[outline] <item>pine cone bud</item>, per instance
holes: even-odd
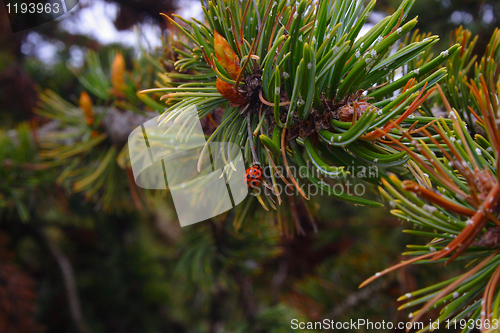
[[[83,91],[80,96],[79,104],[80,106],[83,110],[86,120],[87,125],[91,126],[93,124],[94,118],[92,107],[93,106],[92,101],[89,95],[84,91]]]

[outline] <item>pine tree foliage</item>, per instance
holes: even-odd
[[[17,217],[21,220],[26,222],[30,220],[32,216],[30,212],[35,208],[34,202],[38,202],[47,204],[45,207],[51,206],[50,198],[51,191],[48,191],[49,196],[43,194],[49,188],[48,184],[54,179],[53,175],[46,170],[51,166],[42,162],[38,154],[35,137],[36,133],[32,130],[28,124],[24,123],[18,126],[15,130],[6,131],[0,129],[0,176],[2,179],[0,186],[0,216],[5,219],[11,217]],[[40,205],[37,209],[42,209],[43,205]]]
[[[256,213],[251,228],[247,225],[234,229],[233,215],[225,215],[194,227],[184,235],[174,230],[170,246],[156,244],[158,236],[151,235],[139,225],[123,250],[118,236],[108,234],[114,223],[104,223],[94,216],[92,221],[82,221],[80,217],[70,221],[55,220],[35,207],[30,207],[31,217],[26,217],[27,223],[36,220],[43,231],[50,225],[51,241],[55,243],[69,241],[61,228],[83,226],[86,231],[105,236],[108,262],[104,265],[90,255],[83,266],[91,264],[100,269],[104,276],[85,278],[80,290],[101,290],[99,296],[81,295],[82,303],[91,301],[93,305],[114,308],[130,315],[115,324],[119,327],[152,331],[164,324],[146,320],[156,308],[168,303],[173,317],[166,320],[174,325],[189,327],[191,331],[204,332],[222,322],[235,332],[246,332],[250,329],[263,332],[287,332],[291,318],[300,318],[301,314],[285,304],[274,304],[264,295],[258,301],[249,296],[254,280],[263,275],[263,267],[282,254],[279,230],[258,221],[265,215]],[[31,150],[27,154],[15,153],[6,156],[6,162],[16,166],[15,172],[25,167],[23,163],[12,164],[11,159],[22,163],[24,155],[51,177],[43,181],[42,185],[64,189],[73,199],[83,193],[84,200],[110,214],[108,218],[123,222],[122,212],[133,213],[132,200],[138,209],[154,216],[165,203],[167,191],[149,191],[138,189],[132,179],[126,141],[130,130],[148,120],[164,108],[144,95],[137,95],[137,86],[144,86],[151,81],[151,73],[169,68],[150,56],[144,56],[131,71],[125,71],[120,54],[110,53],[108,63],[102,65],[96,53],[90,52],[87,61],[87,68],[77,75],[87,91],[82,92],[77,106],[50,91],[44,91],[40,96],[38,114],[51,121],[41,128],[35,141],[28,126],[22,126],[13,137],[28,140],[15,146],[5,138],[4,145]],[[148,308],[140,311],[117,301],[117,293],[120,300],[138,297],[149,304]],[[117,287],[118,282],[129,279],[142,282],[140,290],[129,290],[130,286]],[[113,124],[118,115],[125,119],[124,137],[117,134]],[[85,309],[85,316],[91,319],[100,315],[92,308]],[[68,247],[69,252],[78,251],[79,243]],[[127,217],[133,220],[144,218],[133,214]],[[24,171],[32,178],[32,169]],[[82,264],[75,258],[74,265]],[[23,197],[22,204],[30,200]],[[277,318],[289,318],[283,322]],[[169,225],[165,228],[179,229]],[[86,276],[85,268],[80,274]],[[285,226],[284,233],[290,233]]]
[[[249,198],[234,211],[190,228],[184,236],[172,235],[166,255],[148,253],[144,244],[153,240],[150,235],[134,244],[130,253],[114,255],[113,265],[127,267],[127,259],[140,266],[153,262],[154,271],[135,278],[148,281],[141,293],[146,299],[164,297],[174,309],[175,321],[187,325],[197,316],[195,332],[204,332],[224,321],[231,332],[287,332],[289,319],[321,312],[319,304],[331,309],[324,295],[333,291],[327,279],[344,273],[348,263],[339,258],[316,268],[317,276],[305,277],[295,284],[287,302],[277,302],[266,295],[249,296],[249,290],[258,284],[269,284],[264,267],[283,256],[283,235],[312,232],[319,209],[316,200],[300,190],[302,184],[312,184],[336,198],[356,204],[377,207],[382,205],[375,198],[335,193],[334,186],[355,175],[350,167],[378,169],[377,177],[361,177],[357,181],[380,185],[380,194],[389,204],[393,215],[416,226],[405,232],[430,239],[423,245],[410,245],[407,254],[413,258],[370,277],[362,286],[389,272],[412,263],[464,263],[463,274],[400,297],[402,310],[411,308],[412,321],[418,321],[430,308],[440,308],[439,319],[499,319],[500,299],[498,295],[500,227],[498,219],[499,101],[500,32],[495,32],[483,57],[478,62],[472,51],[477,40],[467,29],[454,30],[449,48],[437,53],[433,46],[439,38],[428,33],[411,32],[418,20],[406,18],[414,1],[404,0],[393,14],[384,18],[363,35],[359,34],[375,4],[356,0],[328,1],[216,0],[204,7],[205,22],[173,16],[168,18],[181,35],[167,39],[162,54],[143,54],[127,72],[123,55],[112,52],[104,65],[96,53],[89,53],[85,70],[77,74],[84,89],[77,104],[48,91],[41,93],[38,114],[51,121],[37,132],[25,124],[10,132],[0,132],[0,174],[8,181],[0,183],[0,211],[2,218],[45,226],[53,222],[40,209],[45,201],[58,202],[61,190],[75,198],[81,193],[86,200],[109,213],[131,212],[133,206],[152,216],[163,206],[168,193],[137,189],[133,181],[126,142],[130,130],[159,114],[164,122],[189,116],[191,129],[199,119],[187,111],[196,107],[207,135],[207,144],[214,141],[233,142],[243,147],[247,166],[257,163],[275,170],[259,191],[252,189],[258,200]],[[278,184],[296,188],[298,196],[288,196],[277,191]],[[162,279],[176,282],[175,289],[163,284]],[[158,261],[164,261],[172,271],[164,272]],[[292,173],[292,167],[302,167],[302,172]],[[327,243],[329,234],[317,238]],[[369,249],[359,254],[366,258]]]
[[[185,36],[175,49],[180,55],[174,65],[177,72],[165,74],[158,86],[142,93],[162,93],[168,107],[162,114],[162,121],[179,120],[189,116],[193,127],[197,120],[186,111],[195,106],[200,117],[208,116],[218,106],[225,105],[223,118],[207,141],[233,142],[244,147],[247,164],[261,163],[277,172],[281,176],[267,180],[264,189],[265,199],[258,197],[263,205],[275,207],[282,202],[276,185],[280,177],[288,185],[295,186],[304,198],[309,199],[300,189],[299,182],[308,181],[326,192],[343,200],[376,207],[378,202],[344,193],[337,194],[331,184],[341,181],[346,167],[354,165],[363,168],[373,166],[395,170],[406,161],[405,153],[399,152],[383,138],[383,132],[390,132],[394,127],[393,122],[409,128],[415,121],[413,114],[431,92],[434,85],[446,75],[446,70],[438,66],[459,51],[459,45],[454,45],[435,57],[429,57],[427,52],[437,40],[437,36],[408,40],[402,44],[397,43],[418,23],[416,18],[406,22],[406,16],[414,1],[404,1],[394,14],[383,19],[362,36],[358,36],[376,2],[370,2],[365,8],[362,1],[318,1],[282,1],[258,1],[256,7],[252,1],[213,1],[204,7],[205,23],[180,17],[168,18]],[[419,66],[397,78],[393,75],[396,70],[407,66],[412,61]],[[294,175],[290,171],[290,164],[304,170]],[[420,117],[419,124],[424,125],[432,121],[427,117]]]
[[[474,101],[466,84],[468,80],[467,76],[474,76],[473,69],[477,56],[473,54],[474,47],[477,41],[477,36],[473,38],[471,32],[462,28],[459,28],[450,33],[450,39],[456,43],[460,43],[462,47],[461,50],[448,60],[446,64],[448,75],[440,84],[445,95],[446,99],[450,101],[456,109],[462,119],[467,122],[472,131],[474,131],[474,118],[468,108]],[[429,99],[427,104],[435,103],[442,106],[442,100],[438,94],[434,99]],[[428,108],[424,108],[426,113],[430,116],[441,116],[432,113],[432,104]]]
[[[55,166],[62,166],[62,170],[57,179],[57,183],[65,186],[75,193],[84,192],[86,200],[94,202],[108,211],[129,208],[128,200],[135,200],[136,205],[143,206],[135,192],[126,191],[130,184],[122,181],[122,169],[126,169],[128,180],[133,182],[126,144],[130,131],[152,117],[151,111],[163,108],[146,96],[136,96],[137,87],[153,82],[153,66],[162,68],[159,62],[151,58],[141,57],[142,62],[137,62],[131,73],[127,72],[124,58],[121,53],[109,52],[108,59],[109,72],[104,70],[98,55],[94,52],[88,52],[85,71],[78,73],[78,78],[86,90],[81,93],[78,105],[73,105],[51,91],[46,91],[41,94],[37,114],[53,121],[51,129],[40,138],[41,158],[46,161],[50,161]],[[92,94],[99,105],[94,105],[92,99],[86,91]]]
[[[459,322],[463,319],[479,320],[471,327],[465,327],[462,331],[469,331],[475,327],[485,331],[493,327],[499,317],[500,299],[497,290],[500,271],[498,249],[500,242],[500,223],[498,219],[498,204],[500,200],[498,171],[499,133],[499,97],[500,91],[498,66],[493,65],[500,55],[500,34],[498,29],[492,37],[485,54],[478,63],[472,64],[468,61],[470,54],[469,32],[460,29],[455,33],[463,39],[463,50],[457,58],[450,60],[448,67],[458,66],[454,71],[459,74],[451,78],[444,86],[446,90],[439,88],[442,104],[450,116],[446,122],[442,117],[431,125],[438,135],[433,135],[424,129],[420,137],[403,134],[410,140],[412,149],[402,143],[396,143],[411,156],[409,167],[415,179],[401,181],[394,175],[382,180],[383,185],[379,190],[392,207],[391,213],[420,227],[406,232],[429,238],[429,242],[424,245],[410,245],[407,254],[415,257],[392,267],[367,280],[363,285],[386,273],[411,263],[449,263],[455,261],[465,261],[466,272],[448,280],[405,295],[399,299],[407,302],[400,309],[412,308],[421,305],[421,309],[411,312],[412,321],[417,321],[432,307],[441,307],[439,321]],[[464,103],[461,98],[457,99],[456,88],[462,86],[468,88],[460,92],[468,102]],[[462,120],[458,109],[468,118]],[[473,119],[473,123],[468,126],[467,119]],[[473,69],[472,78],[466,76]],[[430,140],[427,144],[423,138]]]

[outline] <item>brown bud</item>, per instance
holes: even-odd
[[[366,111],[366,110],[370,109],[374,111],[375,111],[379,110],[371,104],[366,102],[354,102],[351,104],[347,104],[340,107],[337,111],[339,120],[343,122],[352,122],[354,113],[356,111],[357,118],[355,119],[359,119]]]
[[[496,181],[492,174],[487,170],[475,170],[475,176],[476,176],[474,181],[479,192],[478,196],[480,200],[485,200],[493,187],[493,185]]]
[[[487,229],[479,238],[475,240],[472,246],[479,246],[488,248],[492,248],[497,247],[500,243],[500,228],[498,227],[494,227]]]
[[[92,101],[89,95],[84,91],[83,91],[80,96],[79,104],[80,106],[83,110],[86,120],[87,125],[92,125],[94,116],[93,115],[92,105]]]

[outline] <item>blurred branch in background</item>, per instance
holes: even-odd
[[[0,109],[3,117],[0,141],[0,307],[14,300],[27,304],[7,318],[0,313],[0,328],[25,323],[26,331],[120,333],[186,332],[289,333],[291,318],[302,320],[381,318],[394,322],[407,320],[406,313],[398,311],[397,296],[417,289],[455,279],[465,270],[461,263],[448,267],[410,266],[362,291],[356,288],[366,277],[391,265],[406,244],[419,241],[419,237],[442,237],[424,245],[410,246],[411,254],[433,251],[446,255],[445,244],[461,232],[468,223],[448,207],[463,206],[461,212],[471,213],[473,207],[454,191],[445,193],[458,201],[443,208],[423,204],[423,199],[410,194],[386,170],[396,170],[403,181],[414,179],[429,192],[438,177],[424,167],[442,159],[453,146],[465,160],[477,163],[483,171],[495,169],[492,144],[496,135],[486,136],[485,125],[474,113],[484,107],[483,98],[496,102],[497,88],[484,89],[478,74],[494,79],[498,33],[492,38],[490,52],[476,68],[474,54],[482,54],[484,35],[498,20],[498,3],[473,1],[460,8],[456,2],[418,0],[410,11],[412,1],[393,1],[337,7],[351,2],[321,2],[321,6],[308,8],[305,0],[297,2],[303,17],[285,1],[280,1],[281,11],[272,13],[272,1],[256,1],[266,6],[250,6],[244,20],[242,2],[224,1],[204,2],[209,13],[204,22],[172,19],[159,48],[101,43],[98,37],[67,29],[80,22],[77,16],[13,36],[2,26],[0,42],[8,47],[0,50]],[[136,187],[131,171],[126,138],[132,129],[178,102],[185,103],[193,88],[203,113],[202,126],[207,135],[230,135],[243,146],[255,136],[246,132],[248,116],[255,118],[250,132],[269,134],[269,141],[254,137],[261,161],[296,164],[306,159],[328,174],[355,158],[363,165],[380,165],[381,175],[372,182],[390,189],[392,213],[343,203],[323,195],[307,200],[299,196],[267,201],[269,212],[254,197],[230,211],[206,222],[180,229],[169,191],[151,191]],[[115,10],[114,26],[119,30],[138,24],[161,26],[157,38],[167,25],[156,13],[172,11],[171,2],[131,1],[95,1],[96,5]],[[491,221],[487,232],[467,235],[472,256],[483,257],[493,252],[484,246],[498,243]],[[312,102],[316,112],[311,122],[301,107],[301,120],[290,111],[289,123],[303,126],[279,128],[294,99],[296,108]],[[296,86],[288,79],[298,68],[309,75],[313,65],[323,69],[321,81],[312,75],[310,83]],[[404,236],[396,217],[439,230],[411,230]],[[465,144],[443,145],[443,128],[448,134],[462,131]],[[221,59],[224,52],[241,61],[242,73]],[[377,104],[374,110],[358,120],[357,105]],[[219,87],[233,88],[239,75],[246,96]],[[322,108],[342,114],[337,119],[319,118]],[[437,154],[419,167],[406,159]],[[43,45],[54,51],[49,63],[39,57]],[[420,31],[408,32],[417,21],[402,19],[420,13]],[[462,188],[466,186],[455,172],[441,169]],[[258,32],[257,21],[263,22],[262,42],[251,45]],[[326,126],[335,140],[326,140],[316,133]],[[356,136],[352,141],[338,143],[352,127]],[[138,94],[143,88],[163,89],[165,93]],[[426,144],[410,150],[412,135]],[[329,98],[316,94],[315,84],[329,91]],[[267,52],[271,46],[284,61],[279,63]],[[446,99],[457,112],[457,119],[450,119]],[[429,311],[428,317],[450,316],[450,312]],[[451,26],[461,23],[474,31],[458,29],[451,32]],[[222,125],[229,116],[234,117],[229,131]],[[369,192],[370,204],[380,206],[374,193]],[[469,297],[481,298],[479,285]],[[452,293],[439,300],[439,305],[455,297]],[[408,307],[425,302],[425,298],[403,305]],[[442,45],[429,31],[442,34]],[[312,62],[299,64],[305,56]],[[493,293],[489,283],[486,298]],[[437,123],[436,115],[447,118]],[[81,11],[93,6],[89,1]],[[356,40],[358,31],[366,34]],[[407,194],[416,204],[406,201]]]
[[[82,65],[86,50],[102,50],[105,54],[110,47],[124,48],[130,45],[130,41],[119,46],[120,38],[115,35],[113,47],[105,44],[99,34],[90,35],[88,31],[94,31],[108,37],[114,33],[101,28],[110,18],[111,13],[99,12],[97,8],[102,8],[115,11],[114,24],[119,31],[130,29],[134,26],[146,25],[160,27],[160,32],[166,29],[166,25],[159,12],[172,12],[177,8],[173,0],[154,1],[142,0],[119,1],[107,0],[109,7],[103,7],[104,1],[97,1],[80,1],[80,8],[73,13],[65,15],[63,19],[49,22],[30,30],[12,33],[7,19],[0,20],[0,44],[2,48],[0,52],[0,111],[5,117],[4,121],[12,125],[17,121],[29,119],[36,104],[36,90],[40,87],[49,88],[63,95],[76,100],[80,89],[76,80],[69,67]],[[0,15],[6,18],[5,7],[1,6]],[[85,16],[79,15],[85,11]],[[88,17],[93,18],[88,22]],[[129,36],[134,34],[129,31]]]
[[[65,255],[57,244],[52,240],[45,236],[41,236],[46,238],[46,244],[52,254],[56,260],[60,268],[63,282],[66,290],[66,294],[68,298],[69,308],[72,318],[78,329],[79,333],[91,333],[84,320],[80,303],[73,269],[69,260]]]

